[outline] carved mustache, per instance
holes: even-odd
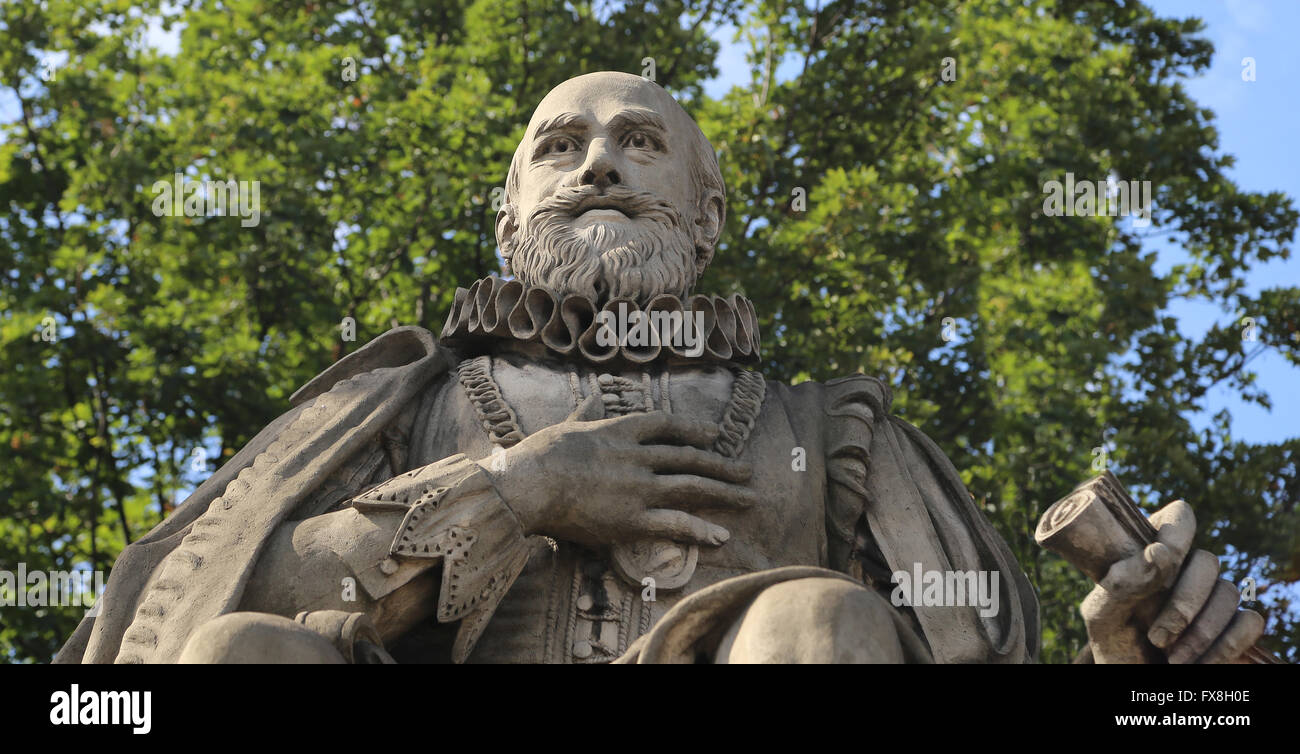
[[[632,218],[644,217],[675,226],[680,224],[679,214],[671,204],[654,193],[615,185],[602,189],[595,186],[584,186],[560,188],[555,193],[538,204],[530,215],[530,224],[560,216],[576,217],[589,210],[596,209],[615,209]]]

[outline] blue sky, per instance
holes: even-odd
[[[1148,0],[1147,4],[1162,16],[1201,17],[1207,25],[1203,33],[1216,47],[1212,67],[1203,75],[1186,83],[1187,91],[1199,104],[1214,110],[1220,135],[1220,150],[1236,157],[1236,165],[1227,172],[1243,189],[1260,192],[1281,190],[1300,203],[1300,124],[1300,54],[1294,34],[1300,29],[1300,4],[1291,0]],[[1231,411],[1233,436],[1254,442],[1274,442],[1300,436],[1300,369],[1288,365],[1276,351],[1268,350],[1250,363],[1259,374],[1259,384],[1273,399],[1273,412],[1237,400],[1230,389],[1218,388],[1210,394],[1211,411],[1226,407]],[[1252,293],[1268,287],[1300,286],[1300,259],[1293,258],[1254,266],[1247,278]],[[1185,334],[1200,336],[1212,323],[1227,321],[1231,316],[1209,303],[1181,303],[1171,309]],[[1186,259],[1172,239],[1156,245],[1162,269]],[[1242,81],[1243,57],[1255,58],[1256,81]]]

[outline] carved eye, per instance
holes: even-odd
[[[623,147],[627,148],[647,150],[654,150],[659,148],[657,141],[643,131],[633,131],[625,136],[623,140]]]
[[[566,137],[557,137],[548,143],[542,150],[542,154],[568,154],[578,150],[578,145],[573,139]]]

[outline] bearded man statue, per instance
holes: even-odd
[[[1039,648],[1038,606],[1033,589],[1006,545],[978,510],[951,463],[925,435],[892,414],[889,386],[866,374],[791,386],[767,381],[751,367],[760,363],[756,311],[748,299],[693,294],[725,227],[725,190],[714,151],[692,119],[661,87],[633,75],[597,72],[562,83],[540,103],[511,162],[496,237],[513,279],[489,277],[459,291],[440,338],[415,327],[394,328],[329,368],[293,395],[290,408],[196,490],[167,520],[120,555],[96,615],[87,617],[56,658],[62,662],[720,662],[1032,663]],[[1160,538],[1088,599],[1084,611],[1096,661],[1232,661],[1260,635],[1259,616],[1239,610],[1212,554],[1189,551],[1195,518],[1181,501],[1155,514]],[[1169,603],[1147,633],[1133,630],[1132,611],[1138,599],[1171,585]]]

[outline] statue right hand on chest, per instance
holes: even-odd
[[[598,408],[598,394],[578,408],[569,419],[533,434],[515,446],[480,461],[508,506],[518,517],[526,533],[589,545],[605,545],[644,539],[666,539],[687,543],[717,546],[726,542],[731,533],[696,514],[708,509],[741,510],[752,506],[758,497],[745,483],[752,473],[748,464],[727,458],[711,449],[718,435],[718,426],[660,411],[583,422],[582,416]]]

